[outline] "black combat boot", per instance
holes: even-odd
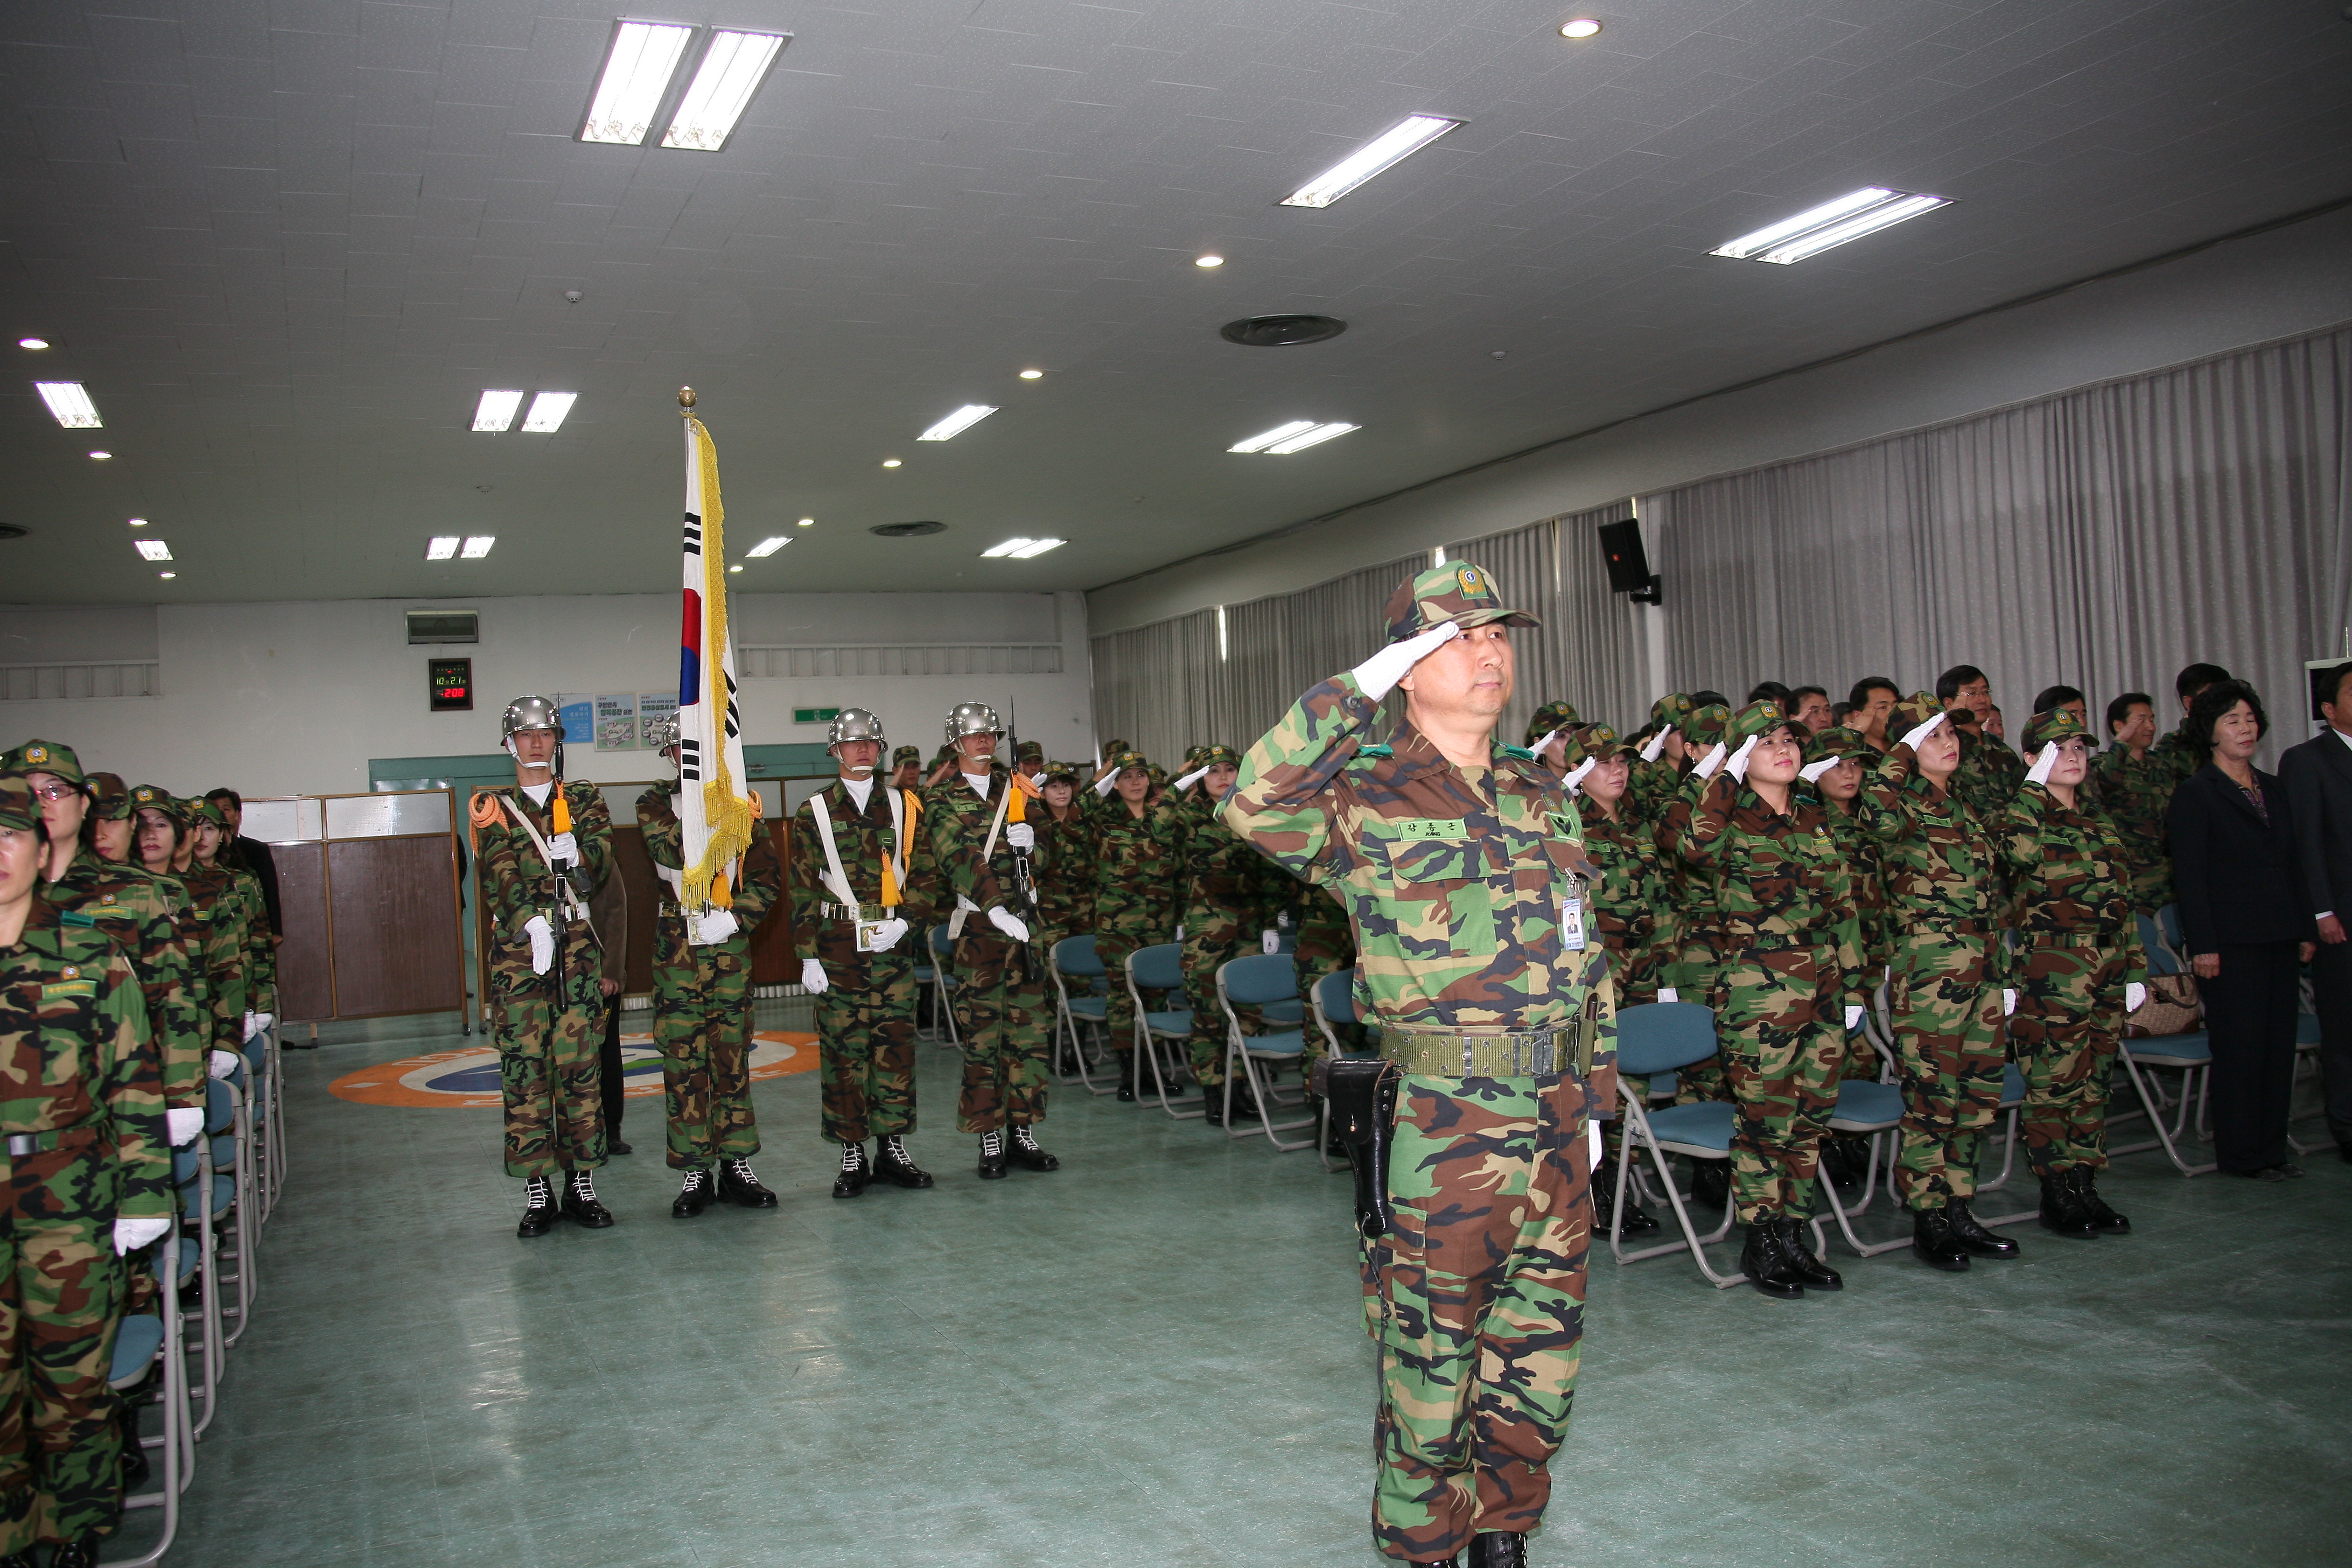
[[[674,1201],[670,1213],[672,1217],[689,1218],[700,1215],[717,1197],[717,1191],[712,1171],[709,1167],[696,1166],[684,1170],[681,1190]]]
[[[1474,1536],[1468,1553],[1468,1568],[1527,1568],[1526,1537],[1522,1532],[1481,1532]]]
[[[1821,1261],[1809,1248],[1805,1221],[1785,1215],[1777,1221],[1780,1233],[1781,1254],[1788,1272],[1807,1289],[1836,1292],[1843,1288],[1842,1276]]]
[[[1778,1299],[1800,1299],[1804,1293],[1802,1283],[1790,1272],[1780,1247],[1777,1225],[1771,1216],[1759,1215],[1748,1228],[1739,1260],[1740,1268],[1758,1292]]]
[[[2073,1169],[2041,1177],[2041,1200],[2038,1219],[2042,1227],[2064,1237],[2078,1239],[2095,1238],[2100,1232],[2100,1226],[2084,1206],[2075,1187]]]
[[[575,1170],[571,1173],[562,1203],[562,1212],[583,1228],[607,1228],[614,1224],[614,1217],[598,1200],[593,1191],[592,1171]]]
[[[151,1384],[142,1386],[135,1394],[127,1394],[119,1407],[118,1423],[121,1441],[121,1473],[123,1492],[133,1492],[146,1484],[152,1474],[151,1465],[140,1437],[139,1410],[145,1402]],[[0,1560],[0,1568],[5,1568],[5,1560]]]
[[[75,1541],[55,1546],[49,1558],[50,1568],[97,1568],[103,1537],[94,1533]]]
[[[2131,1228],[2129,1220],[2111,1208],[2095,1190],[2096,1172],[2092,1166],[2076,1166],[2067,1173],[2079,1206],[2086,1220],[2101,1232],[2112,1235],[2128,1235]]]
[[[517,1230],[518,1237],[528,1238],[544,1236],[551,1230],[559,1212],[551,1180],[543,1176],[528,1178],[526,1188],[526,1209]]]
[[[862,1194],[868,1185],[873,1174],[862,1142],[846,1142],[842,1147],[840,1169],[831,1194],[837,1199],[854,1198]]]
[[[935,1184],[932,1175],[916,1165],[905,1150],[901,1135],[892,1134],[880,1139],[874,1177],[907,1189],[924,1189]]]
[[[1204,1122],[1211,1126],[1223,1126],[1225,1120],[1223,1100],[1224,1091],[1223,1083],[1202,1085]]]
[[[1707,1160],[1692,1162],[1691,1194],[1692,1202],[1711,1217],[1725,1208],[1729,1194],[1729,1162]]]
[[[1059,1160],[1038,1144],[1032,1125],[1022,1124],[1013,1127],[1007,1154],[1012,1162],[1031,1172],[1046,1173],[1059,1170]]]
[[[759,1182],[745,1158],[729,1158],[722,1163],[718,1181],[719,1193],[721,1197],[740,1206],[753,1208],[775,1208],[778,1203],[776,1194]]]
[[[2020,1255],[2020,1246],[2014,1241],[1992,1233],[1974,1216],[1968,1200],[1953,1199],[1946,1205],[1944,1212],[1948,1221],[1954,1240],[1972,1257],[1994,1258],[2012,1258]]]
[[[1591,1187],[1595,1228],[1607,1224],[1616,1200],[1617,1188],[1621,1176],[1617,1160],[1604,1152],[1602,1160],[1591,1172]],[[1659,1227],[1658,1222],[1643,1211],[1629,1191],[1626,1196],[1618,1234],[1620,1239],[1656,1232]]]
[[[1001,1131],[991,1131],[982,1134],[978,1174],[982,1180],[1003,1180],[1008,1173],[1005,1149],[1005,1136]]]
[[[13,1553],[0,1558],[0,1568],[36,1568],[34,1558],[30,1552]]]
[[[1119,1062],[1119,1079],[1115,1099],[1121,1102],[1131,1103],[1136,1101],[1137,1066],[1133,1049],[1118,1052]]]
[[[1966,1271],[1969,1266],[1969,1255],[1954,1235],[1951,1222],[1944,1208],[1916,1210],[1911,1249],[1921,1261],[1935,1268],[1954,1272]]]

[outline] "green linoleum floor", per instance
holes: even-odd
[[[671,1221],[657,1100],[631,1100],[625,1132],[639,1150],[599,1175],[615,1228],[516,1240],[520,1186],[499,1173],[496,1110],[377,1109],[329,1097],[328,1080],[375,1062],[475,1042],[390,1026],[289,1058],[292,1178],[263,1239],[255,1326],[233,1351],[221,1415],[201,1446],[174,1565],[489,1563],[494,1568],[785,1565],[1367,1564],[1370,1352],[1361,1332],[1344,1177],[1191,1122],[1057,1089],[1044,1139],[1066,1168],[982,1184],[952,1121],[955,1058],[924,1046],[918,1154],[939,1187],[833,1201],[812,1072],[757,1087],[768,1149],[756,1164],[782,1206]],[[1706,1288],[1683,1259],[1595,1267],[1578,1416],[1532,1557],[1538,1567],[1677,1564],[2341,1564],[2352,1552],[2351,1169],[2325,1150],[2301,1184],[2179,1177],[2157,1155],[2130,1156],[2102,1185],[2139,1234],[2078,1244],[2021,1226],[2021,1260],[1948,1278],[1894,1255],[1864,1263],[1832,1249],[1848,1290],[1792,1304]],[[110,1556],[151,1541],[153,1516],[132,1515]]]

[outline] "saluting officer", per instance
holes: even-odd
[[[30,1564],[37,1542],[51,1542],[51,1568],[91,1568],[121,1514],[121,1424],[110,1379],[112,1352],[127,1283],[122,1255],[148,1247],[173,1230],[173,1194],[160,1073],[137,978],[124,952],[95,921],[69,922],[36,893],[48,847],[38,803],[22,774],[0,773],[0,1140],[5,1142],[10,1178],[1,1197],[0,1415],[0,1560]]]
[[[1199,747],[1199,790],[1206,806],[1180,817],[1180,849],[1186,899],[1182,918],[1182,974],[1194,1025],[1189,1045],[1192,1071],[1203,1092],[1204,1116],[1210,1125],[1224,1124],[1226,1029],[1216,987],[1217,970],[1233,958],[1262,951],[1262,934],[1276,925],[1276,912],[1291,881],[1224,823],[1217,809],[1234,786],[1240,758],[1229,746]],[[1244,1121],[1260,1115],[1245,1078],[1234,1086],[1233,1115]]]
[[[903,790],[918,790],[922,785],[922,760],[919,749],[911,745],[901,745],[892,753],[889,783],[892,787]]]
[[[842,709],[828,731],[828,752],[838,761],[839,777],[800,806],[791,837],[793,913],[803,985],[815,996],[815,1024],[819,1038],[822,1135],[841,1146],[840,1170],[833,1190],[835,1198],[858,1197],[876,1178],[912,1190],[933,1186],[933,1177],[912,1162],[902,1140],[916,1130],[915,1014],[918,994],[910,925],[926,918],[925,907],[910,888],[910,850],[919,831],[920,801],[913,793],[877,783],[874,772],[887,741],[880,720],[866,710]],[[871,1163],[864,1145],[869,1137],[879,1140]]]
[[[1385,1190],[1364,1187],[1378,1153],[1359,1148],[1359,1206],[1368,1236],[1368,1306],[1381,1363],[1372,1533],[1380,1551],[1402,1562],[1451,1563],[1466,1545],[1475,1568],[1520,1568],[1550,1493],[1547,1463],[1566,1433],[1578,1363],[1589,1234],[1587,1118],[1613,1096],[1614,1003],[1585,892],[1591,873],[1574,805],[1557,777],[1523,748],[1496,744],[1494,729],[1513,691],[1514,662],[1507,626],[1535,626],[1534,617],[1506,606],[1485,572],[1465,562],[1423,572],[1399,587],[1389,606],[1388,646],[1363,664],[1313,689],[1248,752],[1223,816],[1234,829],[1297,874],[1342,893],[1362,957],[1359,1005],[1376,1014],[1394,1110],[1346,1113],[1347,1122],[1394,1132]],[[1400,684],[1407,692],[1405,717],[1387,744],[1370,744],[1381,700]],[[1341,1087],[1334,1063],[1334,1123],[1342,1121]]]
[[[588,898],[612,868],[609,816],[596,785],[562,779],[562,720],[554,701],[529,694],[508,704],[501,720],[503,747],[514,760],[517,782],[513,788],[476,791],[469,807],[479,902],[494,929],[489,992],[490,1026],[500,1065],[506,1173],[527,1183],[527,1205],[517,1235],[534,1238],[551,1230],[559,1211],[553,1180],[565,1174],[561,1211],[586,1228],[605,1228],[614,1222],[593,1191],[592,1173],[607,1157],[599,1052],[602,962],[589,915]]]
[[[982,1138],[978,1173],[984,1181],[1004,1178],[1009,1162],[1036,1173],[1058,1170],[1059,1161],[1037,1143],[1033,1125],[1045,1118],[1047,1077],[1044,955],[1034,947],[1030,921],[1037,919],[1034,887],[1040,840],[1028,820],[1034,786],[994,760],[1004,730],[993,709],[980,701],[954,706],[944,725],[951,754],[950,776],[924,793],[921,864],[912,871],[917,885],[929,889],[953,935],[954,1007],[964,1056],[958,1127]]]
[[[655,1040],[664,1065],[667,1120],[667,1163],[682,1173],[682,1186],[671,1207],[672,1217],[695,1217],[717,1197],[751,1208],[775,1208],[778,1199],[753,1174],[748,1161],[761,1149],[751,1092],[751,936],[782,894],[783,871],[761,814],[753,810],[751,847],[731,870],[730,905],[701,912],[687,911],[678,902],[686,867],[683,826],[676,812],[676,781],[644,791],[635,805],[646,850],[670,894],[658,907],[654,968]],[[648,736],[674,767],[679,755],[676,720],[657,720]]]

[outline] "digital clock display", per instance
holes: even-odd
[[[429,704],[431,711],[470,710],[473,707],[470,658],[432,659],[429,664]]]

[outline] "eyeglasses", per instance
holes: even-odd
[[[55,780],[34,785],[33,792],[37,798],[47,803],[53,803],[77,796],[82,793],[79,789]]]

